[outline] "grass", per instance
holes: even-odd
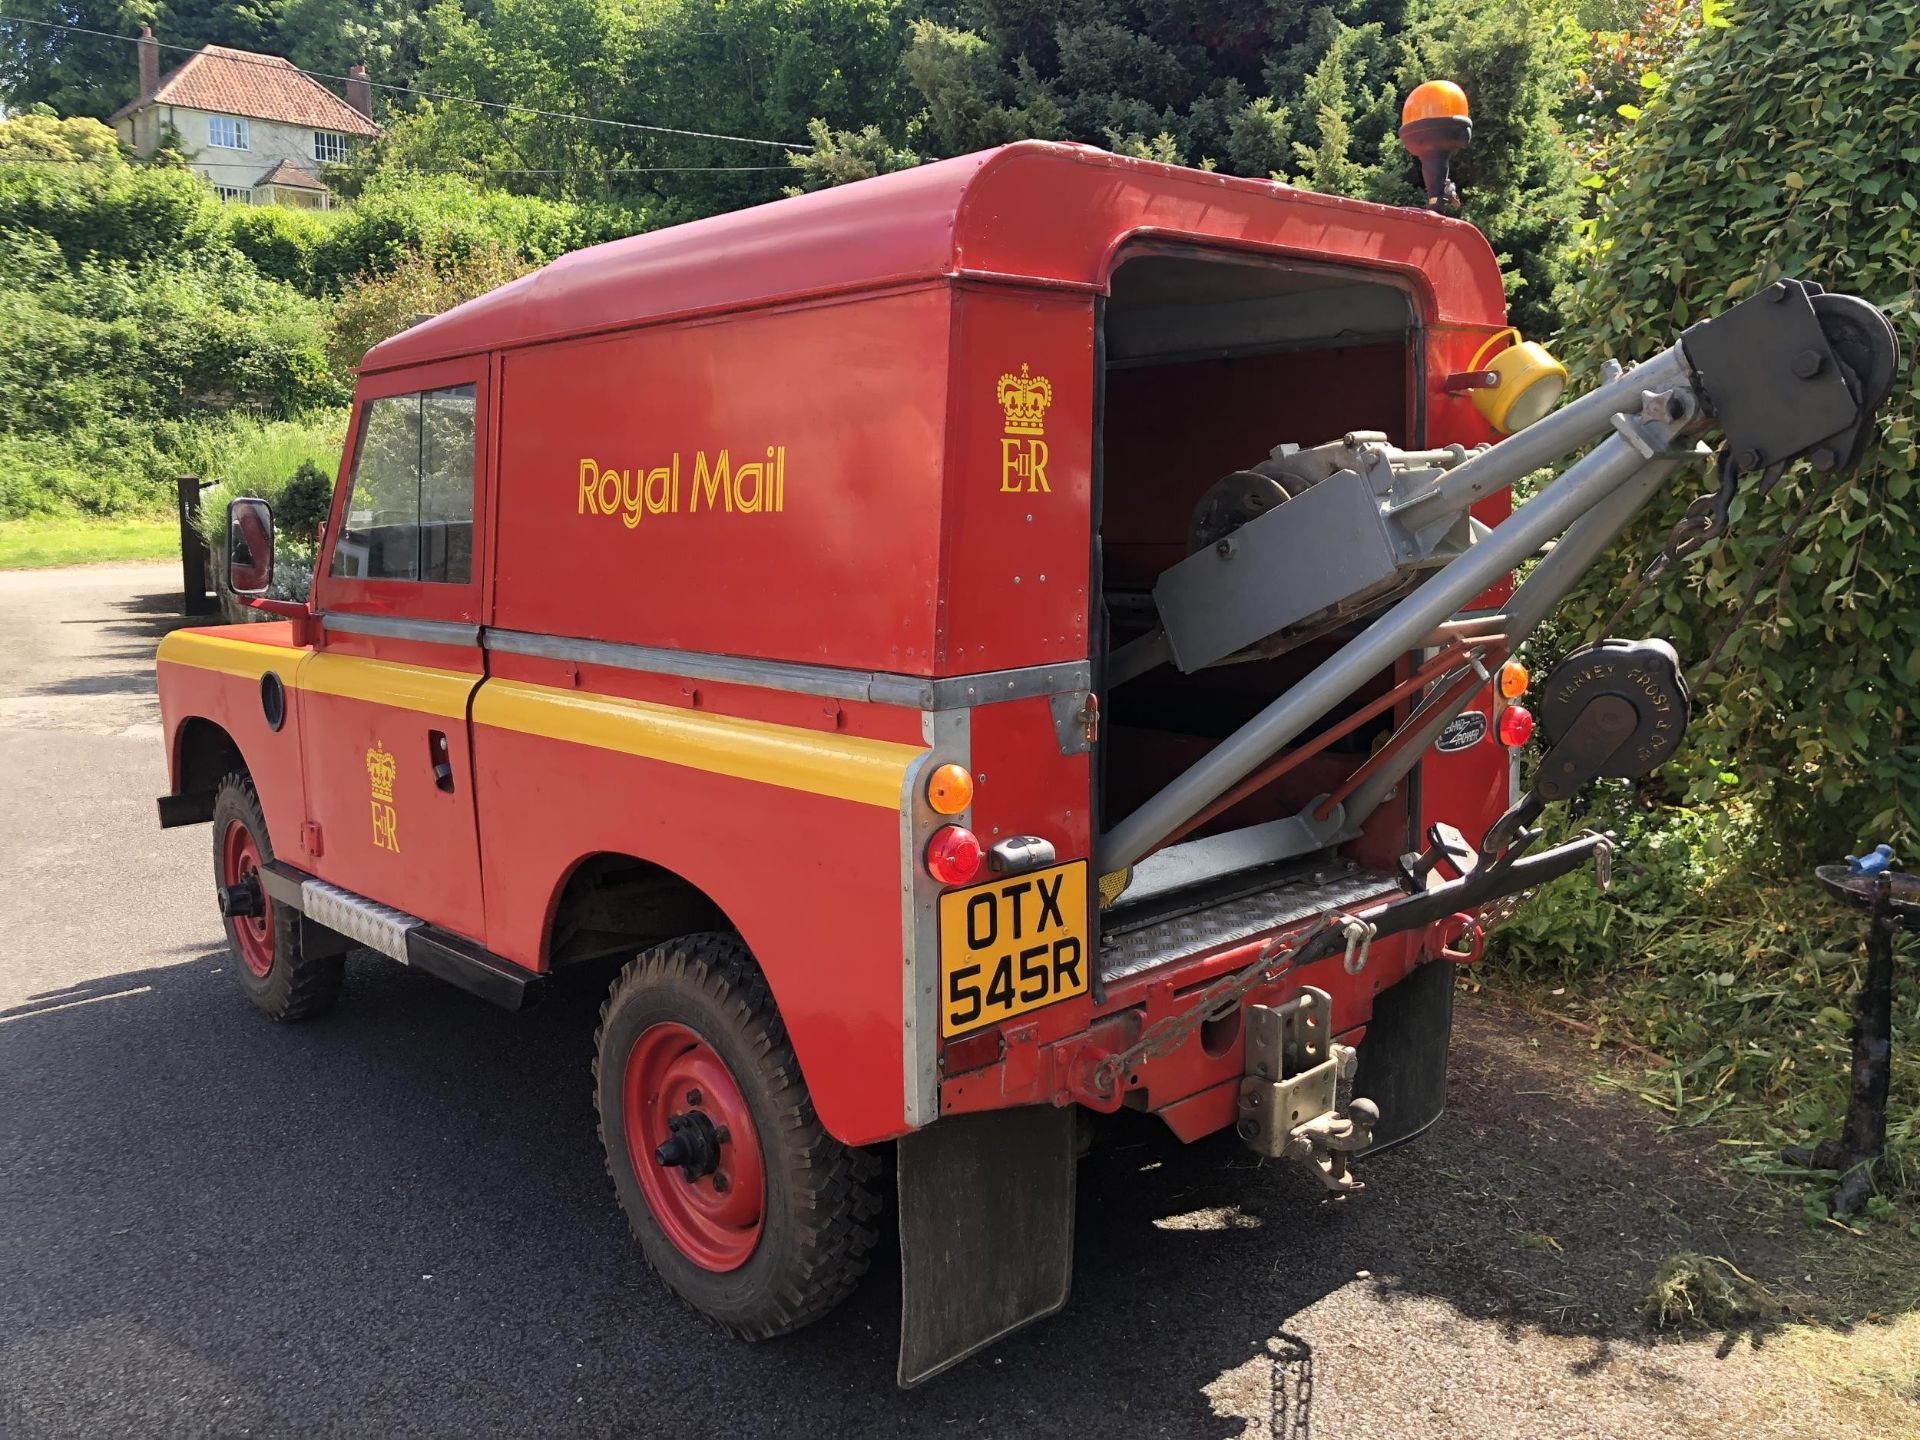
[[[1615,862],[1616,887],[1603,896],[1585,875],[1556,880],[1497,932],[1472,980],[1545,1020],[1585,1036],[1596,1053],[1596,1082],[1637,1097],[1675,1129],[1701,1128],[1736,1171],[1775,1196],[1767,1205],[1777,1224],[1802,1229],[1829,1299],[1793,1306],[1844,1319],[1920,1308],[1920,1002],[1920,944],[1902,937],[1896,962],[1888,1145],[1867,1210],[1843,1223],[1828,1215],[1827,1197],[1838,1177],[1787,1163],[1782,1148],[1839,1134],[1849,1096],[1849,1012],[1864,966],[1865,916],[1835,903],[1801,875],[1777,873],[1750,844],[1738,809],[1717,814],[1670,812],[1658,817],[1606,817],[1630,842]],[[1663,1279],[1650,1303],[1660,1324],[1676,1324],[1723,1299],[1720,1265],[1696,1259]]]
[[[179,527],[175,520],[129,519],[100,520],[66,517],[0,521],[0,570],[56,567],[97,563],[174,559],[180,554]]]
[[[1681,1126],[1708,1124],[1726,1138],[1740,1170],[1820,1183],[1777,1159],[1781,1146],[1838,1134],[1847,1103],[1851,1001],[1863,973],[1865,916],[1839,905],[1800,875],[1775,875],[1735,844],[1730,821],[1681,815],[1639,828],[1617,860],[1615,890],[1601,896],[1584,875],[1549,886],[1497,934],[1478,978],[1514,1000],[1624,1054],[1639,1073],[1612,1079]],[[1880,1181],[1889,1198],[1920,1195],[1920,1057],[1911,1018],[1920,1008],[1920,970],[1912,938],[1905,938],[1896,961],[1889,1146]]]

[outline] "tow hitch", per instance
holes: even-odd
[[[1348,1170],[1348,1156],[1369,1147],[1380,1111],[1369,1099],[1354,1099],[1343,1110],[1338,1104],[1339,1084],[1351,1079],[1358,1058],[1355,1049],[1330,1040],[1331,1000],[1327,991],[1306,986],[1295,998],[1279,1006],[1252,1005],[1247,1010],[1246,1076],[1242,1082],[1236,1131],[1253,1150],[1270,1158],[1285,1158],[1301,1166],[1330,1191],[1350,1194],[1364,1187]]]

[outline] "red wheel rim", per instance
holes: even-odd
[[[260,854],[252,833],[242,821],[230,821],[222,842],[221,857],[221,884],[230,887],[250,879],[261,892],[261,913],[256,917],[233,916],[230,923],[241,961],[256,978],[265,978],[273,965],[273,949],[271,903],[267,898],[259,874],[261,867]]]
[[[663,1022],[643,1031],[629,1051],[623,1077],[623,1118],[630,1163],[653,1218],[667,1238],[693,1263],[712,1272],[728,1272],[746,1263],[759,1241],[764,1213],[764,1174],[762,1152],[746,1101],[724,1061],[700,1036],[684,1025]],[[712,1171],[689,1179],[681,1167],[658,1164],[654,1152],[675,1136],[671,1121],[675,1116],[704,1116],[718,1140]]]

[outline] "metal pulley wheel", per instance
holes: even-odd
[[[1537,717],[1548,744],[1548,758],[1578,730],[1592,734],[1593,744],[1604,748],[1584,757],[1578,768],[1596,776],[1635,780],[1649,774],[1673,755],[1686,731],[1690,699],[1674,648],[1662,640],[1605,639],[1575,650],[1556,666],[1544,683]],[[1618,723],[1598,726],[1592,722],[1604,710],[1619,716]]]
[[[1288,489],[1277,480],[1254,470],[1232,472],[1210,486],[1196,506],[1190,521],[1188,544],[1189,554],[1214,545],[1248,522],[1286,502],[1291,497]]]

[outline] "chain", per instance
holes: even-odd
[[[1271,1440],[1310,1440],[1314,1386],[1313,1348],[1305,1339],[1286,1331],[1281,1331],[1265,1344],[1270,1366],[1269,1433]]]
[[[1615,634],[1621,621],[1635,608],[1648,589],[1676,561],[1694,553],[1709,541],[1727,533],[1737,472],[1730,456],[1723,455],[1718,466],[1719,486],[1716,494],[1699,496],[1672,529],[1660,553],[1649,563],[1619,607],[1610,615],[1599,633],[1603,636]],[[1772,550],[1754,572],[1740,604],[1706,656],[1688,677],[1688,689],[1693,692],[1714,673],[1730,642],[1747,621],[1762,588],[1784,568],[1800,528],[1831,490],[1827,486],[1810,486],[1802,504]]]
[[[1532,898],[1534,890],[1527,889],[1504,896],[1481,907],[1475,914],[1475,920],[1483,936],[1492,934],[1493,930],[1509,921],[1522,905]]]
[[[1221,978],[1201,993],[1189,1008],[1149,1025],[1133,1045],[1102,1058],[1089,1076],[1095,1092],[1110,1092],[1129,1073],[1143,1061],[1166,1058],[1174,1052],[1206,1021],[1235,1008],[1253,989],[1276,980],[1305,961],[1301,958],[1314,943],[1343,929],[1343,916],[1325,917],[1296,940],[1275,939],[1246,967]]]
[[[1719,464],[1717,493],[1696,498],[1672,529],[1659,554],[1647,565],[1626,597],[1609,617],[1599,633],[1603,637],[1615,634],[1620,621],[1635,608],[1646,591],[1674,562],[1695,552],[1725,532],[1728,527],[1736,475],[1729,458],[1723,456]]]

